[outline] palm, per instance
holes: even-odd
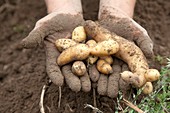
[[[65,38],[69,37],[74,28],[81,24],[83,21],[83,20],[82,16],[78,15],[62,14],[57,14],[53,13],[53,14],[48,15],[37,22],[35,27],[26,38],[22,40],[22,44],[25,48],[29,48],[36,47],[44,42],[46,53],[46,70],[48,75],[52,82],[58,86],[59,86],[63,85],[64,77],[68,75],[68,74],[72,74],[74,79],[77,81],[66,81],[66,82],[73,91],[80,91],[81,87],[80,79],[71,73],[70,68],[70,66],[68,65],[62,67],[62,70],[59,69],[61,68],[57,65],[56,60],[57,58],[60,54],[58,50],[56,48],[54,43],[56,42],[54,41],[60,38]],[[78,84],[73,84],[76,82]]]

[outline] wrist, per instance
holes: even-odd
[[[131,18],[133,17],[134,9],[136,0],[100,0],[99,15],[99,19],[100,17],[100,16],[106,13],[107,12],[110,14],[108,15],[113,15],[117,13],[120,13]]]
[[[82,10],[81,1],[79,0],[45,0],[47,8],[47,12],[50,13],[56,12],[60,14],[62,13],[63,14],[82,14]]]

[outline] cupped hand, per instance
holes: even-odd
[[[66,77],[69,79],[65,79],[67,84],[73,91],[77,92],[81,90],[90,91],[91,87],[92,86],[86,86],[86,83],[84,86],[84,82],[83,79],[80,78],[73,74],[71,70],[71,66],[69,64],[62,67],[59,67],[57,63],[56,62],[57,57],[61,54],[60,53],[56,48],[54,43],[56,42],[54,41],[60,38],[69,38],[74,28],[82,24],[83,20],[84,22],[82,15],[78,14],[65,14],[54,12],[41,19],[36,23],[35,28],[31,31],[27,37],[22,40],[21,44],[22,44],[24,48],[31,48],[36,47],[42,44],[46,45],[45,46],[46,54],[46,71],[49,77],[54,84],[58,86],[62,86],[64,82],[64,78]],[[70,78],[71,76],[71,80]]]
[[[148,34],[146,30],[126,14],[119,10],[114,8],[110,8],[106,7],[105,9],[104,7],[101,13],[100,11],[98,23],[103,27],[116,34],[133,42],[142,50],[144,54],[147,58],[151,58],[153,55],[153,43]],[[124,71],[129,70],[127,64],[119,60],[115,60],[117,61],[113,64],[113,74],[112,74],[105,78],[107,78],[107,86],[105,86],[105,93],[100,93],[103,95],[107,95],[112,98],[113,98],[117,97],[118,93],[118,91],[122,91],[124,95],[130,94],[129,93],[131,85],[127,83],[120,77],[120,73]],[[98,84],[102,84],[103,83],[99,83],[100,81],[100,77],[99,79]],[[99,86],[98,89],[100,89],[101,85],[97,85]],[[102,91],[98,90],[99,93]]]

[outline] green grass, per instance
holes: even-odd
[[[170,59],[167,58],[167,65],[163,67],[162,67],[160,72],[161,76],[159,80],[155,83],[154,88],[154,92],[153,92],[147,96],[142,99],[140,103],[137,103],[136,101],[139,95],[141,94],[142,90],[141,88],[137,93],[137,95],[132,96],[134,97],[134,101],[132,103],[137,106],[146,113],[170,113]],[[132,109],[128,107],[122,112],[135,113],[137,112]]]

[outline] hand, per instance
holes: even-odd
[[[99,21],[100,25],[101,25],[110,31],[115,33],[120,36],[129,40],[132,41],[138,45],[145,55],[146,57],[151,58],[153,55],[153,43],[148,34],[146,30],[131,18],[123,12],[118,9],[109,7],[104,7],[100,13],[99,17]]]
[[[146,30],[137,23],[131,18],[123,12],[118,9],[107,7],[103,7],[103,8],[100,13],[99,18],[99,24],[110,31],[116,33],[116,34],[125,38],[131,41],[132,41],[138,45],[145,55],[145,56],[149,58],[153,56],[153,43],[149,36],[148,35]],[[113,74],[111,74],[108,78],[107,95],[112,98],[117,97],[119,89],[121,91],[122,91],[124,96],[129,96],[127,95],[130,88],[130,85],[124,81],[123,80],[120,76],[120,73],[126,70],[128,70],[128,68],[127,64],[123,63],[122,65],[122,61],[118,60],[113,65]],[[102,84],[100,83],[99,83],[97,84]]]
[[[37,22],[34,29],[32,30],[26,38],[22,40],[22,43],[23,47],[28,48],[36,47],[44,42],[46,53],[46,70],[49,77],[55,85],[60,86],[64,85],[63,84],[64,78],[66,78],[67,76],[66,82],[72,90],[76,92],[80,91],[81,88],[86,91],[90,91],[91,87],[92,86],[85,86],[84,83],[83,78],[80,77],[80,79],[71,72],[71,66],[69,65],[63,66],[61,71],[60,68],[56,62],[57,57],[61,54],[59,52],[56,48],[54,44],[55,40],[59,39],[60,38],[66,38],[70,37],[70,35],[74,28],[81,24],[84,20],[83,21],[82,15],[78,14],[63,14],[55,12],[53,12],[48,15]],[[88,83],[90,80],[89,78],[89,80]],[[71,80],[70,78],[71,76]]]

